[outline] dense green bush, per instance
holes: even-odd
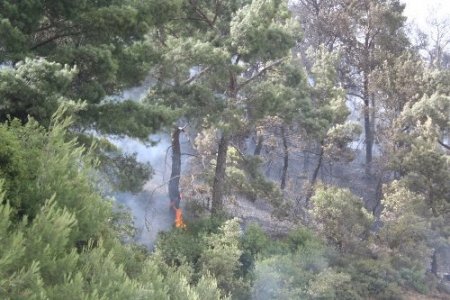
[[[100,195],[97,184],[92,176],[96,174],[94,161],[87,150],[76,145],[74,140],[67,141],[66,128],[71,124],[70,120],[62,118],[62,110],[53,117],[50,130],[44,130],[33,119],[23,126],[17,119],[0,126],[1,141],[0,152],[3,158],[0,163],[0,247],[0,299],[193,299],[221,299],[222,295],[215,279],[206,272],[201,275],[196,284],[190,284],[189,275],[181,271],[189,267],[181,262],[178,268],[172,268],[156,255],[150,256],[140,247],[122,244],[118,237],[123,237],[122,225],[116,226],[116,222],[127,222],[113,211],[113,203]]]

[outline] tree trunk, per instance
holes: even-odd
[[[181,155],[180,138],[180,134],[183,130],[182,128],[176,127],[172,133],[172,168],[171,173],[168,190],[169,194],[170,204],[172,208],[177,209],[179,208],[181,198],[179,189],[179,185],[181,172]]]
[[[229,137],[224,133],[223,133],[219,143],[218,148],[216,167],[213,185],[211,210],[213,215],[220,213],[223,209],[223,200],[224,188],[225,174],[226,166],[227,152],[229,141]]]
[[[363,91],[364,111],[364,128],[365,132],[366,164],[366,174],[370,175],[371,171],[372,156],[373,140],[373,135],[370,114],[370,105],[369,82],[368,73],[366,70],[364,73]]]
[[[373,150],[375,142],[376,136],[375,137],[376,132],[375,128],[376,124],[375,120],[376,120],[375,98],[375,95],[372,93],[370,96],[370,102],[371,100],[370,106],[371,104],[370,111],[370,123],[371,143],[371,159],[370,163],[372,164],[373,154]],[[371,170],[373,173],[373,167],[371,164]]]
[[[307,206],[312,196],[314,190],[314,186],[317,180],[318,174],[320,170],[323,160],[324,153],[323,144],[324,142],[322,141],[320,145],[320,150],[318,162],[313,174],[313,175],[310,181],[310,186],[308,189],[305,200]]]
[[[261,153],[262,148],[264,139],[263,135],[258,135],[258,140],[255,148],[254,153],[255,156],[259,156]]]
[[[281,128],[281,134],[283,143],[284,157],[284,163],[282,172],[280,188],[281,188],[283,191],[286,185],[286,181],[288,168],[289,157],[289,154],[287,140],[285,129],[285,128],[284,124]]]
[[[436,275],[437,276],[438,271],[437,254],[437,249],[434,249],[433,252],[431,266],[431,270],[432,274]]]
[[[383,209],[382,203],[383,193],[383,189],[382,191],[383,185],[383,180],[384,176],[382,172],[379,176],[377,184],[375,198],[375,202],[372,211],[373,216],[374,216],[378,219]]]

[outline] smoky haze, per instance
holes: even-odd
[[[110,141],[121,149],[126,153],[136,153],[138,162],[146,162],[150,163],[154,171],[154,175],[145,185],[143,191],[137,194],[126,192],[116,193],[115,197],[118,203],[125,205],[130,211],[134,220],[134,225],[137,230],[136,241],[150,248],[152,248],[157,237],[158,232],[170,229],[173,223],[173,219],[169,209],[169,200],[167,194],[167,182],[170,176],[170,137],[166,134],[161,133],[150,137],[152,141],[160,141],[154,146],[148,146],[137,140],[129,138],[111,138]]]
[[[167,195],[167,183],[170,177],[171,163],[171,154],[170,150],[171,140],[168,133],[160,133],[149,136],[149,140],[157,142],[151,146],[145,144],[139,140],[127,137],[108,137],[108,139],[125,153],[129,154],[136,153],[138,161],[144,163],[150,163],[154,171],[154,175],[145,184],[142,192],[135,194],[128,192],[119,192],[114,194],[114,198],[121,204],[128,208],[133,218],[134,226],[137,230],[135,241],[152,250],[159,232],[169,230],[173,225],[173,217],[168,206],[170,202]],[[145,96],[148,90],[155,82],[153,78],[149,76],[138,86],[122,91],[120,94],[107,97],[107,99],[113,99],[117,101],[126,100],[141,101]]]

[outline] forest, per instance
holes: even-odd
[[[431,18],[427,29],[408,23],[403,0],[59,0],[0,0],[0,299],[105,299],[201,299],[450,299],[450,19]],[[154,159],[141,160],[136,145]]]

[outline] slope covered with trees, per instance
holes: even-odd
[[[445,61],[445,40],[430,46],[418,44],[409,36],[401,2],[396,0],[237,0],[13,1],[0,1],[0,242],[0,299],[407,299],[421,296],[446,298],[450,292],[450,93],[450,72]],[[138,192],[151,177],[152,168],[114,146],[104,137],[127,136],[151,144],[150,133],[164,132],[172,136],[172,174],[168,183],[167,214],[175,207],[177,220],[172,229],[160,233],[153,250],[134,243],[133,216],[110,196],[116,190]],[[141,85],[145,80],[148,89],[143,99],[124,99],[116,96],[129,87]],[[188,161],[179,140],[181,135],[187,135],[191,145]],[[182,227],[181,208],[186,222]]]

